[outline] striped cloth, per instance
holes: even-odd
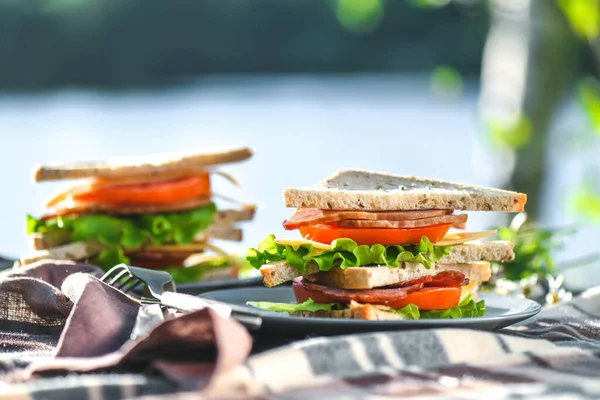
[[[305,399],[310,398],[375,400],[388,398],[451,399],[513,399],[520,398],[543,399],[600,399],[600,290],[589,290],[569,302],[546,308],[536,317],[495,333],[460,329],[419,330],[366,334],[321,338],[312,338],[253,354],[242,364],[213,376],[208,385],[193,392],[183,392],[182,380],[141,374],[121,373],[85,375],[49,378],[31,382],[0,386],[0,399],[119,399],[123,398],[162,399]]]

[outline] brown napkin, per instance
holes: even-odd
[[[131,334],[138,319],[139,304],[129,297],[98,280],[101,271],[88,265],[58,261],[44,261],[23,269],[8,271],[0,275],[0,299],[6,298],[10,299],[9,311],[0,306],[0,318],[23,324],[24,331],[38,327],[63,327],[54,352],[54,357],[33,362],[18,375],[12,375],[12,379],[33,379],[42,376],[81,372],[113,370],[144,371],[158,370],[181,383],[182,388],[197,388],[206,383],[214,372],[221,372],[241,364],[249,354],[251,347],[251,339],[245,329],[234,320],[222,318],[210,309],[201,310],[184,315],[169,312],[159,315],[163,320],[143,337],[132,338]]]

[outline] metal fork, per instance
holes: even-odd
[[[136,290],[142,288],[140,302],[145,305],[156,304],[175,309],[182,312],[190,312],[209,307],[225,318],[232,317],[251,331],[255,331],[261,328],[262,319],[259,315],[243,307],[236,306],[205,299],[199,297],[175,292],[175,285],[171,275],[165,271],[147,269],[119,264],[108,271],[100,280],[128,295],[134,294]]]

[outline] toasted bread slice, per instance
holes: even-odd
[[[101,244],[93,242],[75,242],[64,245],[44,250],[40,250],[27,253],[21,256],[20,261],[20,265],[26,265],[44,259],[67,260],[74,260],[76,261],[89,259],[97,255],[103,248]]]
[[[351,300],[351,302],[347,309],[339,310],[311,312],[298,312],[290,314],[295,317],[329,318],[351,319],[374,320],[394,320],[407,319],[402,315],[386,311],[389,307],[367,304],[361,304]]]
[[[71,236],[70,232],[57,231],[50,234],[39,232],[33,233],[28,235],[28,240],[30,249],[35,250],[43,250],[63,245],[69,243]]]
[[[245,205],[239,209],[232,209],[220,210],[216,212],[215,218],[213,222],[215,226],[229,226],[236,222],[251,221],[254,217],[257,208],[253,205]]]
[[[151,177],[179,170],[196,169],[201,170],[214,165],[243,161],[252,156],[252,151],[247,147],[207,152],[166,153],[137,157],[130,157],[99,162],[79,163],[51,166],[36,166],[33,171],[33,181],[36,182],[52,180],[75,179],[95,177],[111,179],[116,179],[121,177],[146,176]]]
[[[321,284],[332,287],[336,287],[344,289],[369,289],[397,284],[397,283],[412,280],[424,276],[432,276],[444,271],[457,271],[463,273],[468,280],[473,281],[488,281],[491,276],[490,262],[475,262],[477,263],[459,264],[435,264],[429,269],[425,269],[421,264],[415,263],[405,263],[402,268],[390,268],[386,266],[372,267],[353,267],[345,269],[337,268],[333,268],[327,271],[303,277],[310,281],[316,281]]]
[[[284,191],[284,202],[286,207],[330,209],[335,210],[362,210],[369,211],[447,209],[456,210],[522,212],[527,199],[525,194],[511,191],[418,177],[394,175],[356,169],[341,169],[317,185],[301,188],[289,188]]]
[[[485,261],[505,262],[514,260],[513,243],[506,241],[486,241],[484,242],[472,242],[459,245],[453,246],[450,253],[442,258],[438,263],[442,265],[455,264],[464,264]],[[272,287],[291,280],[302,275],[298,270],[288,264],[284,261],[277,262],[264,265],[260,268],[260,272],[263,276],[263,282],[265,286]],[[319,272],[318,265],[315,262],[307,264],[305,276]],[[421,264],[416,264],[420,267],[416,270],[426,270]],[[384,267],[392,270],[393,268]]]

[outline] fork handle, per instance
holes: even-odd
[[[161,305],[176,309],[183,312],[190,312],[209,307],[218,313],[222,317],[227,318],[231,317],[243,325],[248,329],[254,331],[259,329],[262,324],[262,318],[258,315],[241,307],[233,306],[213,301],[203,299],[199,297],[175,292],[166,291],[161,294]]]

